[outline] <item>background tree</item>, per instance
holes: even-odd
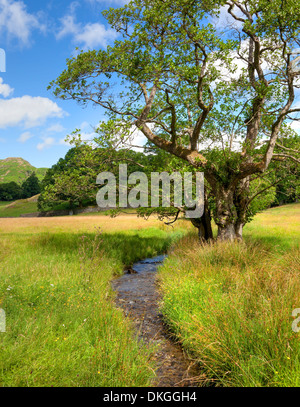
[[[42,191],[38,201],[38,210],[43,211],[60,208],[73,209],[85,207],[89,205],[96,205],[96,195],[100,185],[96,185],[96,177],[100,172],[109,171],[113,173],[118,180],[119,172],[118,164],[126,163],[131,173],[145,167],[144,163],[148,160],[143,154],[124,149],[115,150],[102,141],[101,146],[96,147],[86,142],[81,143],[81,135],[76,131],[71,136],[70,141],[76,146],[69,150],[64,158],[60,160],[48,170],[42,183]]]
[[[22,188],[15,182],[8,182],[10,183],[6,183],[0,184],[0,201],[10,201],[20,199],[22,196]]]
[[[22,198],[29,198],[40,193],[41,192],[41,188],[39,180],[35,174],[34,171],[22,184],[21,186],[22,190]]]
[[[83,104],[92,103],[105,109],[109,117],[112,137],[128,132],[132,127],[140,130],[152,144],[184,161],[198,171],[203,171],[214,202],[214,220],[218,227],[218,238],[223,239],[242,238],[242,228],[248,220],[248,210],[252,198],[250,184],[255,175],[265,173],[273,159],[300,161],[296,153],[291,151],[280,152],[277,143],[279,138],[284,136],[286,128],[284,124],[297,119],[296,91],[299,86],[299,34],[300,20],[297,6],[293,0],[242,0],[221,0],[212,2],[195,0],[134,0],[123,8],[110,10],[104,13],[108,21],[121,35],[122,39],[106,50],[82,52],[77,56],[67,61],[67,69],[51,85],[54,89],[54,94],[64,99],[73,99]],[[262,143],[266,148],[262,151],[260,147]]]

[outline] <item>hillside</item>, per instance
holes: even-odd
[[[41,180],[42,180],[48,168],[36,168],[27,161],[21,158],[17,157],[11,157],[1,160],[0,161],[0,183],[7,183],[13,181],[20,184],[31,175],[32,172],[35,172],[36,176]]]

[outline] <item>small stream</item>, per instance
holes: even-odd
[[[156,363],[157,367],[155,380],[153,382],[153,386],[162,387],[185,387],[196,386],[200,382],[201,374],[195,362],[188,359],[180,346],[171,339],[165,326],[162,320],[162,316],[158,308],[158,304],[160,300],[160,295],[157,289],[157,269],[162,263],[166,256],[162,255],[150,259],[146,259],[133,264],[132,268],[135,273],[127,273],[112,281],[112,287],[117,294],[116,301],[116,305],[124,311],[125,315],[131,319],[135,325],[138,337],[146,343],[158,345],[155,355]]]

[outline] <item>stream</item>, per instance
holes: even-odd
[[[186,387],[197,386],[201,379],[201,375],[195,361],[189,360],[184,353],[181,347],[172,340],[162,319],[162,315],[159,311],[158,306],[160,299],[160,295],[157,288],[157,270],[166,256],[162,255],[150,259],[146,259],[133,264],[132,268],[134,273],[127,273],[112,281],[112,289],[117,292],[116,303],[117,307],[123,309],[125,316],[130,318],[134,323],[138,338],[143,340],[145,344],[158,345],[154,356],[157,366],[155,379],[153,381],[152,386],[159,387]]]

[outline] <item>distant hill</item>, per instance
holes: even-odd
[[[11,157],[1,160],[0,161],[0,183],[7,183],[13,181],[20,184],[30,176],[33,171],[36,175],[41,181],[45,175],[47,168],[36,168],[27,161],[21,158],[17,157]]]

